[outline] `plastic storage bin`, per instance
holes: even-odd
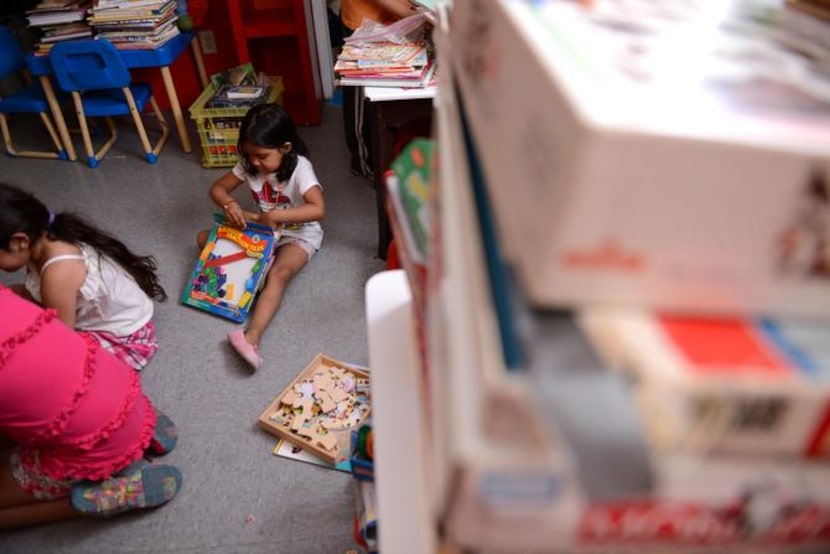
[[[213,108],[206,107],[217,90],[209,84],[192,105],[189,110],[191,119],[195,121],[203,152],[202,165],[207,168],[224,167],[233,167],[238,160],[236,148],[238,140],[239,129],[242,119],[248,110],[250,106]],[[267,101],[269,103],[282,103],[283,88],[282,77],[271,77],[271,88]]]

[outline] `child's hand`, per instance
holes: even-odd
[[[280,210],[273,210],[268,212],[261,214],[261,219],[262,223],[266,224],[274,228],[276,228],[282,223],[279,218],[280,214]]]
[[[244,211],[244,214],[246,221],[256,223],[260,223],[262,222],[262,218],[260,213],[259,213]]]
[[[236,201],[232,201],[224,206],[224,213],[227,221],[233,226],[240,228],[244,228],[246,224],[245,213]]]

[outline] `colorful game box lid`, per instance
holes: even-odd
[[[211,230],[206,244],[200,255],[181,300],[183,304],[241,323],[247,318],[256,293],[266,275],[275,242],[274,230],[267,226],[249,223],[242,229],[226,225],[223,215],[215,214],[216,223]]]

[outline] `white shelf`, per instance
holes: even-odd
[[[379,516],[378,531],[380,552],[399,554],[428,554],[436,551],[436,523],[431,515],[429,496],[430,486],[428,479],[430,465],[423,408],[422,385],[415,334],[415,323],[411,292],[406,275],[402,270],[379,273],[370,278],[366,286],[366,306],[370,363],[372,370],[373,430],[375,437],[375,477]]]
[[[376,102],[433,98],[436,94],[436,86],[428,86],[430,87],[418,88],[377,87],[365,87],[364,94],[369,101]]]

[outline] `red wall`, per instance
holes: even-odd
[[[226,1],[210,0],[205,20],[199,30],[213,30],[217,49],[217,54],[202,54],[208,79],[212,74],[237,65],[236,56],[232,32],[227,14]],[[192,52],[185,52],[173,65],[171,69],[182,109],[187,118],[187,110],[202,90]],[[169,104],[160,73],[158,69],[133,70],[133,79],[151,83],[156,98],[163,109],[169,109]]]

